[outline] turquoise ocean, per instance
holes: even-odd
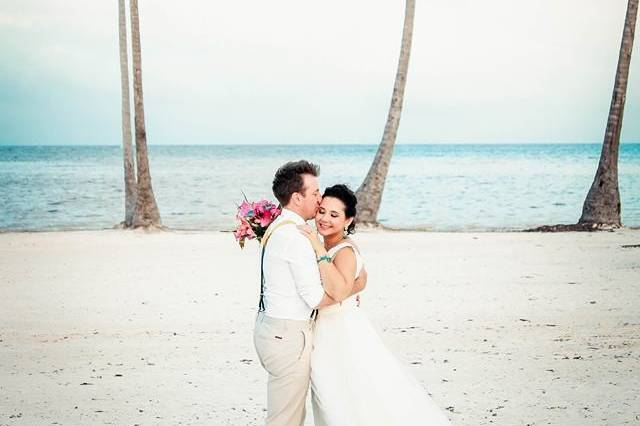
[[[466,144],[450,145],[396,145],[378,219],[389,227],[430,229],[439,231],[490,230],[517,230],[544,224],[575,223],[580,215],[583,201],[594,177],[601,149],[600,144]],[[245,192],[249,199],[273,198],[270,187],[274,172],[283,162],[305,158],[321,166],[320,186],[324,187],[337,183],[347,183],[355,190],[365,176],[377,148],[373,145],[227,145],[151,146],[149,150],[153,186],[164,225],[176,229],[201,230],[231,230],[235,225],[234,213]],[[124,213],[123,171],[121,148],[117,146],[0,146],[0,231],[74,230],[111,228],[122,220]],[[640,227],[640,144],[622,144],[619,162],[619,179],[622,202],[622,219],[625,226]]]

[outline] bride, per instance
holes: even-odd
[[[323,237],[324,243],[320,241],[315,231],[307,225],[299,226],[300,230],[311,242],[317,255],[322,282],[339,283],[340,293],[330,295],[339,303],[320,309],[317,315],[311,365],[312,402],[316,426],[395,425],[450,425],[449,420],[420,385],[386,347],[361,308],[356,295],[350,296],[355,280],[363,266],[363,260],[355,244],[348,236],[354,232],[357,200],[354,193],[345,185],[336,185],[326,189],[315,219],[317,231]]]

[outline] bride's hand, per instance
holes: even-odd
[[[318,235],[315,229],[309,225],[305,224],[303,225],[298,225],[297,227],[301,233],[303,235],[308,238],[311,243],[314,250],[317,254],[324,248],[323,243],[319,240]]]

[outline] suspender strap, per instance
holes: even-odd
[[[262,245],[261,252],[261,286],[260,290],[259,307],[259,312],[263,312],[265,311],[264,300],[264,286],[265,282],[264,273],[264,268],[263,270],[264,265],[265,245]]]
[[[261,244],[261,284],[259,304],[259,312],[265,312],[264,299],[264,286],[265,282],[264,271],[264,258],[265,254],[266,244],[268,240],[275,230],[286,224],[295,224],[295,222],[291,220],[284,220],[274,226],[270,226],[265,233],[262,239]]]

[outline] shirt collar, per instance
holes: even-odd
[[[306,223],[306,221],[298,214],[286,208],[283,208],[280,217],[284,220],[290,220],[294,221],[297,225],[301,225]]]

